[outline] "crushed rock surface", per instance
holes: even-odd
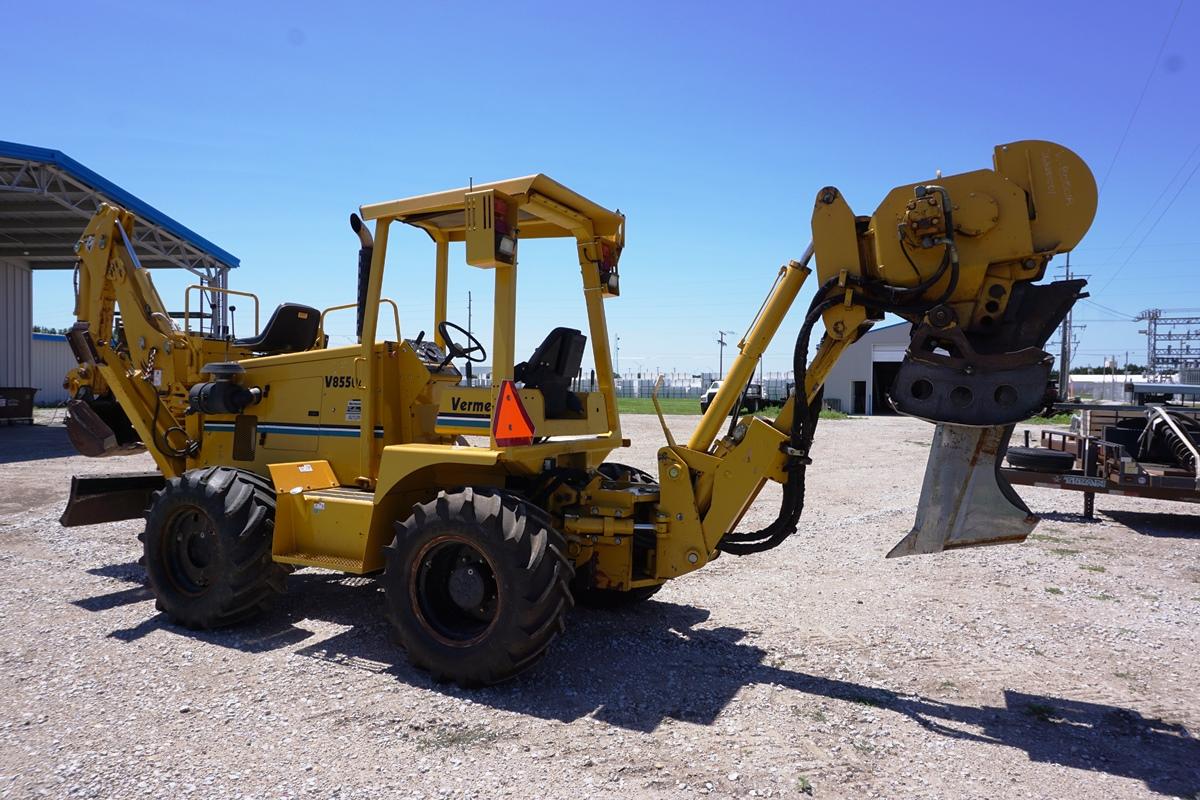
[[[1083,520],[1079,493],[1018,489],[1044,522],[1025,544],[890,560],[882,557],[911,526],[933,426],[906,418],[880,417],[821,422],[800,532],[772,553],[721,560],[664,588],[653,600],[623,612],[574,611],[566,633],[537,668],[510,683],[477,692],[437,684],[407,664],[388,636],[377,582],[314,570],[297,572],[272,613],[239,628],[203,633],[174,628],[156,611],[138,563],[137,520],[67,530],[57,525],[73,475],[151,469],[148,456],[93,460],[74,455],[61,425],[42,414],[34,428],[0,428],[0,798],[415,798],[760,797],[1085,798],[1196,797],[1200,790],[1200,518],[1195,505],[1099,496],[1097,521]],[[625,416],[624,432],[635,444],[612,458],[652,471],[663,435],[654,416]],[[742,529],[760,528],[774,517],[780,491],[771,485],[747,515]],[[670,417],[676,437],[684,440],[697,417]]]

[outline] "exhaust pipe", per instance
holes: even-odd
[[[371,263],[373,256],[373,238],[371,232],[358,215],[353,212],[350,216],[350,224],[353,231],[360,238],[360,248],[358,256],[358,275],[357,316],[356,331],[359,343],[361,344]]]

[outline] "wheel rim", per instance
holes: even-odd
[[[203,593],[209,586],[209,569],[217,557],[217,539],[215,526],[207,514],[197,506],[186,506],[181,508],[168,520],[163,539],[163,559],[166,575],[176,589],[185,594],[195,596]]]
[[[485,554],[467,539],[459,536],[441,536],[426,544],[413,564],[410,586],[411,603],[422,625],[441,642],[453,646],[468,646],[484,638],[496,622],[500,604],[499,588],[493,564]]]

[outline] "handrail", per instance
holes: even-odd
[[[259,298],[253,293],[212,286],[198,285],[194,284],[186,287],[185,292],[184,317],[184,333],[190,333],[190,292],[194,289],[204,292],[217,292],[232,295],[247,297],[253,299],[255,312],[255,335],[259,335],[260,307]],[[201,321],[201,334],[203,334]]]
[[[324,326],[326,316],[329,312],[348,309],[357,307],[358,303],[349,303],[329,307],[323,310],[320,318],[317,336],[318,340],[322,340],[324,336]],[[395,301],[389,298],[380,298],[379,304],[389,303],[393,310],[396,332],[396,342],[402,341],[398,307]]]

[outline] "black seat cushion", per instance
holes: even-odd
[[[568,411],[578,414],[584,410],[578,398],[570,389],[570,383],[579,371],[587,339],[579,330],[559,327],[551,331],[526,362],[519,363],[514,370],[515,379],[524,383],[526,387],[541,390],[545,403],[546,418],[563,417]]]
[[[301,351],[310,349],[315,342],[320,320],[320,312],[309,306],[291,303],[285,303],[278,306],[265,326],[257,336],[234,340],[233,345],[246,348],[257,354],[267,355]]]

